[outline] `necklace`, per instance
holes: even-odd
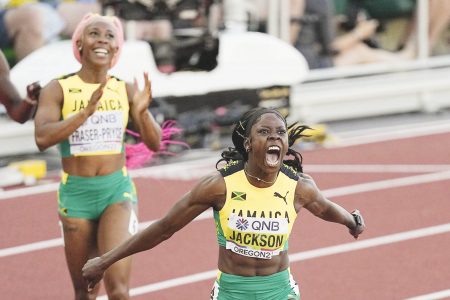
[[[266,181],[256,176],[252,175],[247,172],[245,168],[244,169],[244,173],[248,176],[255,179],[259,182],[262,182],[268,184],[273,184],[277,179],[276,177],[275,180],[271,181]]]

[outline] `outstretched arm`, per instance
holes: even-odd
[[[296,200],[299,205],[305,208],[318,217],[324,220],[332,222],[339,223],[348,227],[350,234],[357,238],[364,231],[365,227],[364,221],[358,209],[351,213],[342,207],[324,197],[311,177],[305,174],[301,174],[301,178],[299,180],[296,191]],[[356,214],[360,217],[355,217]]]
[[[92,290],[95,286],[102,278],[104,271],[116,261],[136,253],[148,250],[158,245],[165,240],[169,239],[173,234],[185,226],[204,211],[211,207],[217,207],[218,203],[225,200],[225,184],[221,175],[218,173],[214,175],[206,177],[199,182],[193,189],[182,197],[169,211],[164,217],[153,223],[144,230],[133,236],[123,243],[100,257],[97,257],[88,261],[83,268],[83,276],[88,284],[88,290]]]

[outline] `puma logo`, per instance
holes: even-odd
[[[275,197],[283,199],[287,206],[287,200],[286,198],[289,192],[290,191],[287,191],[285,196],[283,196],[277,192],[276,193],[275,191],[273,196],[275,196]]]

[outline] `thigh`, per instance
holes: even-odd
[[[106,253],[108,251],[119,245],[127,239],[137,232],[138,223],[135,211],[135,205],[130,201],[123,201],[121,202],[113,203],[106,208],[99,221],[98,236],[98,245],[100,254]],[[104,281],[106,289],[111,289],[118,285],[128,286],[131,266],[131,258],[129,257],[115,263],[109,268],[105,274]]]
[[[97,224],[94,222],[86,219],[76,218],[60,217],[63,228],[63,235],[64,239],[66,260],[75,289],[85,289],[85,283],[81,273],[81,269],[88,259],[94,257],[98,254],[96,243]]]

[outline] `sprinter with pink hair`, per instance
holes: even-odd
[[[52,81],[40,91],[40,102],[35,119],[35,138],[38,147],[41,151],[58,144],[62,158],[62,177],[58,193],[58,210],[63,230],[66,258],[74,289],[76,299],[95,299],[99,288],[88,292],[81,274],[82,265],[90,258],[107,252],[137,232],[137,200],[135,188],[127,171],[124,138],[129,118],[139,134],[142,141],[154,153],[160,149],[162,133],[161,128],[147,108],[152,101],[151,86],[147,73],[144,73],[144,89],[139,89],[136,80],[132,85],[108,74],[109,69],[117,63],[124,40],[121,22],[115,17],[107,17],[89,13],[80,22],[73,35],[72,41],[75,58],[81,63],[81,68],[76,72]],[[128,299],[131,259],[126,259],[114,264],[105,276],[104,284],[109,299]]]

